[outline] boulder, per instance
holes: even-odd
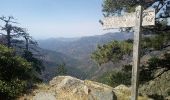
[[[162,71],[161,69],[156,72],[156,75],[157,76],[159,77],[157,77],[153,80],[150,81],[146,83],[140,87],[140,93],[142,94],[146,94],[152,96],[150,97],[159,98],[157,97],[165,99],[167,97],[169,97],[170,95],[170,70],[166,72],[163,73],[163,74],[159,75],[157,75],[158,74],[162,73]],[[166,100],[170,100],[168,99],[166,99]]]
[[[92,81],[86,80],[82,80],[69,76],[57,76],[50,81],[48,85],[42,84],[38,85],[38,88],[34,90],[31,94],[26,96],[18,100],[130,100],[131,96],[131,90],[130,88],[125,86],[126,85],[121,85],[117,87],[113,88],[107,85],[100,83]],[[145,97],[140,97],[139,95],[138,100],[152,100]]]
[[[86,80],[85,81],[79,80],[79,79],[68,76],[59,76],[57,77],[56,77],[49,83],[51,91],[55,92],[57,94],[56,96],[57,100],[114,100],[115,96],[113,92],[113,88],[109,86],[99,83]]]
[[[113,90],[115,94],[117,99],[115,100],[131,100],[131,88],[128,87],[124,85],[120,85],[116,87],[113,89]],[[138,100],[154,100],[150,98],[149,99],[146,95],[144,96],[138,96]]]

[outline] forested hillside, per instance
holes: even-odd
[[[72,71],[78,74],[77,76],[76,74],[73,75],[81,79],[90,78],[95,75],[100,74],[101,74],[106,71],[110,69],[108,68],[115,68],[119,66],[119,64],[112,64],[110,63],[102,65],[107,67],[103,67],[104,69],[99,68],[97,64],[91,59],[91,55],[93,51],[94,52],[97,46],[100,45],[107,43],[111,41],[116,40],[120,41],[132,38],[134,34],[130,33],[107,33],[107,34],[95,36],[84,37],[75,39],[76,38],[71,39],[67,38],[62,40],[60,39],[55,39],[39,40],[38,42],[40,47],[46,49],[47,49],[48,53],[46,53],[47,58],[52,58],[49,60],[54,60],[56,64],[58,58],[61,58],[63,62],[65,62],[68,69],[73,68],[80,70],[82,71]],[[58,66],[56,65],[55,65],[54,68]],[[49,66],[49,68],[51,67],[53,66]],[[68,72],[70,71],[72,70],[68,70]],[[77,73],[81,73],[82,74],[80,74]],[[48,51],[51,50],[53,51]],[[82,73],[87,73],[85,74]],[[79,74],[80,76],[78,76]]]

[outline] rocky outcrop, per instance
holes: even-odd
[[[56,77],[49,83],[51,90],[49,90],[55,92],[57,100],[112,100],[116,97],[115,96],[112,90],[113,90],[113,88],[103,84],[95,82],[85,80],[85,81],[80,80],[69,76],[60,76]]]
[[[130,100],[131,94],[130,88],[127,87],[123,85],[121,85],[115,88],[113,88],[104,84],[87,80],[83,80],[85,81],[69,76],[58,76],[54,78],[52,79],[54,80],[50,81],[49,85],[40,85],[38,89],[34,90],[31,94],[32,95],[26,96],[25,95],[24,100]],[[139,97],[139,100],[150,100],[146,97]]]
[[[131,88],[128,87],[124,85],[120,85],[116,87],[113,89],[113,90],[116,96],[116,99],[114,100],[131,100]],[[138,100],[154,100],[150,98],[149,98],[145,95],[143,96],[138,96]]]
[[[36,94],[33,98],[33,100],[56,100],[55,94],[53,93],[44,92],[40,92]]]
[[[159,76],[157,77],[153,80],[152,80],[141,86],[140,91],[142,94],[146,94],[156,98],[158,98],[158,97],[163,99],[168,98],[169,98],[169,99],[165,99],[168,100],[170,100],[170,99],[169,97],[170,97],[170,70],[165,72],[162,74],[160,74],[164,71],[162,70],[158,70],[155,75],[155,76]]]

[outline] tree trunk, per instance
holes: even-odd
[[[9,28],[7,31],[7,45],[9,49],[11,46],[11,38],[10,34],[11,32]]]
[[[29,39],[25,38],[26,42],[26,48],[27,52],[29,48],[28,45],[28,40]]]

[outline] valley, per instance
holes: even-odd
[[[107,33],[103,35],[89,36],[90,37],[73,38],[60,38],[43,40],[39,40],[38,42],[40,47],[44,49],[43,52],[44,55],[46,60],[46,66],[45,77],[48,77],[50,81],[50,79],[55,76],[55,72],[56,70],[57,64],[66,63],[66,67],[68,71],[68,74],[76,77],[82,79],[91,79],[97,76],[99,76],[103,74],[103,73],[115,68],[119,68],[118,67],[123,64],[119,62],[114,64],[110,63],[107,63],[100,66],[95,63],[91,58],[92,51],[93,53],[99,44],[100,45],[107,43],[111,41],[116,40],[120,41],[132,38],[134,34],[130,33]]]

